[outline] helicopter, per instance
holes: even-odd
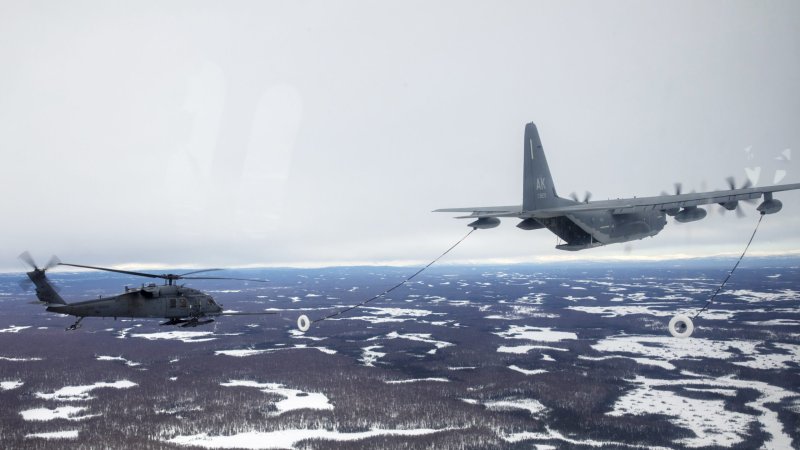
[[[36,288],[36,295],[39,301],[47,306],[46,311],[75,316],[77,321],[65,329],[72,332],[81,327],[81,321],[86,317],[163,318],[168,320],[159,325],[175,325],[183,327],[194,327],[214,322],[213,317],[228,315],[262,315],[277,314],[273,312],[244,313],[236,312],[224,312],[222,306],[216,303],[211,295],[175,282],[182,280],[233,280],[255,282],[269,282],[261,279],[197,276],[192,275],[223,269],[207,269],[177,274],[155,274],[76,264],[64,263],[54,256],[50,260],[43,268],[39,268],[29,253],[25,250],[18,258],[33,268],[27,275]],[[46,271],[57,266],[66,266],[104,271],[165,280],[165,284],[147,283],[138,288],[125,287],[125,292],[118,295],[73,303],[67,303],[46,277]]]

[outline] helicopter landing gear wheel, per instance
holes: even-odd
[[[674,337],[681,338],[685,338],[691,336],[694,330],[694,326],[692,320],[687,316],[680,314],[678,314],[671,319],[668,326],[670,334]]]
[[[73,331],[79,329],[81,326],[80,322],[85,318],[83,317],[79,317],[74,324],[71,325],[64,330],[69,331]]]
[[[309,330],[311,324],[309,319],[306,315],[302,315],[298,317],[297,321],[297,325],[298,329],[302,332],[305,332]]]

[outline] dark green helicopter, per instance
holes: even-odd
[[[26,274],[36,288],[36,295],[40,302],[46,304],[48,312],[70,315],[78,317],[75,323],[65,329],[69,331],[80,328],[80,322],[86,317],[163,318],[169,319],[160,325],[179,325],[183,327],[192,327],[213,322],[213,317],[225,315],[255,315],[276,314],[272,312],[249,313],[223,312],[221,305],[217,304],[212,296],[195,289],[176,284],[177,280],[232,280],[258,282],[267,282],[267,280],[241,278],[194,276],[186,276],[223,269],[207,269],[178,274],[154,274],[75,264],[63,263],[54,255],[44,268],[39,268],[27,250],[18,257],[34,269]],[[109,297],[73,303],[68,303],[61,297],[45,275],[46,271],[59,265],[98,270],[166,280],[165,284],[159,285],[154,283],[144,284],[139,288],[126,288],[124,293]]]

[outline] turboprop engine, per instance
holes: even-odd
[[[707,212],[703,209],[695,206],[685,207],[679,212],[674,215],[675,219],[679,222],[684,223],[700,220],[706,217]]]

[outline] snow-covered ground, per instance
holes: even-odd
[[[431,377],[427,378],[408,379],[392,380],[385,380],[384,382],[387,384],[402,384],[422,382],[450,382],[450,380],[446,378],[438,377]]]
[[[16,326],[12,325],[8,328],[2,329],[0,329],[0,333],[17,333],[25,329],[31,328],[31,326]]]
[[[298,442],[309,439],[320,439],[343,442],[354,441],[381,436],[422,436],[450,430],[452,428],[438,429],[380,429],[376,428],[369,431],[349,433],[320,429],[289,429],[266,432],[248,432],[225,436],[210,436],[206,433],[188,436],[177,436],[166,441],[173,444],[188,446],[196,446],[208,448],[220,448],[227,449],[231,448],[258,449],[281,449],[294,448]]]
[[[79,430],[65,430],[63,431],[48,432],[38,433],[33,433],[25,435],[25,439],[34,438],[38,438],[50,440],[59,439],[77,439],[79,435]]]
[[[38,408],[21,411],[20,414],[25,421],[48,421],[58,419],[64,419],[74,421],[78,421],[99,416],[99,414],[78,416],[78,414],[88,409],[87,407],[63,406],[54,409],[44,408]]]
[[[118,361],[122,362],[126,365],[132,367],[141,366],[141,363],[131,361],[124,358],[120,356],[116,356],[100,355],[95,358],[99,361]]]
[[[667,380],[653,379],[637,376],[632,382],[636,387],[618,399],[609,415],[622,416],[628,415],[659,414],[673,417],[673,423],[693,431],[696,437],[681,439],[677,443],[690,447],[719,446],[725,447],[735,445],[743,440],[752,421],[759,421],[763,430],[771,436],[762,448],[769,449],[791,449],[791,437],[786,434],[776,412],[764,406],[779,402],[786,398],[800,397],[800,393],[790,391],[758,381],[738,379],[731,376],[711,378],[683,372],[684,378],[677,380]],[[758,399],[746,404],[761,414],[755,416],[726,409],[724,397],[732,395],[730,390],[751,389],[761,394]],[[680,395],[680,391],[664,389],[677,386],[690,391],[697,391],[706,387],[703,391],[720,395],[720,399],[699,399]]]
[[[285,398],[275,403],[275,407],[278,409],[277,416],[288,411],[303,409],[324,410],[333,410],[334,407],[325,395],[320,393],[308,393],[300,390],[288,388],[281,384],[275,383],[261,383],[249,380],[232,380],[226,383],[221,383],[221,386],[228,387],[246,387],[255,388],[265,393],[276,394]]]
[[[522,373],[526,375],[535,375],[545,373],[549,372],[548,371],[544,369],[536,369],[530,370],[521,368],[515,365],[509,365],[508,368],[515,371]]]
[[[12,380],[10,381],[4,381],[0,382],[0,390],[5,391],[12,390],[21,387],[24,383],[20,380]]]
[[[167,332],[144,333],[130,334],[131,337],[141,338],[149,340],[175,340],[187,343],[207,342],[217,339],[212,331],[165,331]]]
[[[218,350],[213,353],[216,355],[239,357],[244,357],[289,350],[306,349],[310,349],[317,350],[323,353],[330,354],[336,354],[337,351],[326,347],[318,346],[308,346],[305,344],[296,344],[290,347],[285,347],[265,349],[242,349],[222,350]]]
[[[507,339],[514,339],[544,342],[560,342],[566,340],[573,340],[578,339],[577,334],[573,332],[554,331],[552,328],[511,325],[507,331],[492,333]]]
[[[47,400],[66,401],[80,401],[89,400],[93,398],[88,394],[95,389],[109,388],[124,389],[136,386],[138,385],[128,380],[120,380],[115,382],[99,382],[92,385],[76,386],[67,386],[55,391],[52,393],[46,393],[36,392],[34,395],[39,398]]]
[[[383,347],[380,345],[375,345],[362,348],[362,354],[359,360],[364,366],[373,367],[377,360],[386,355],[387,353],[375,351]]]
[[[639,355],[645,357],[642,363],[660,365],[671,370],[675,368],[669,361],[685,359],[731,359],[741,354],[750,355],[756,353],[757,341],[735,340],[723,341],[700,338],[691,338],[678,339],[667,336],[629,336],[614,336],[603,339],[592,345],[593,350],[606,353],[623,353]]]

